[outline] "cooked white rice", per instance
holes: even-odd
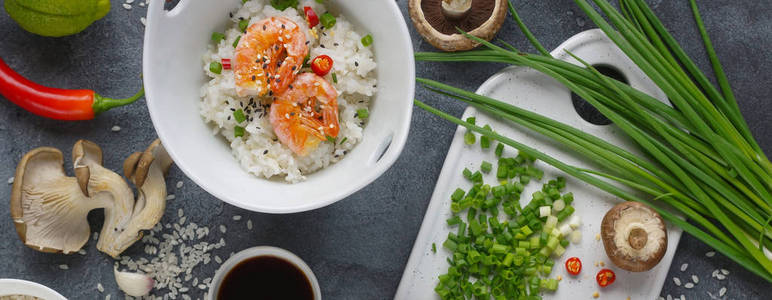
[[[354,27],[341,15],[336,16],[337,22],[331,29],[322,29],[320,24],[313,30],[309,30],[301,7],[310,6],[319,15],[327,11],[323,5],[313,0],[301,0],[297,10],[291,7],[282,12],[274,9],[267,0],[251,0],[231,16],[232,25],[225,32],[226,38],[215,45],[210,45],[203,57],[203,70],[212,79],[201,88],[201,114],[206,122],[212,124],[214,134],[221,134],[230,144],[232,152],[246,171],[264,178],[281,177],[292,183],[304,180],[306,175],[338,161],[360,142],[365,123],[356,116],[357,109],[368,109],[371,98],[376,91],[375,64],[372,48],[363,46],[361,39],[365,33],[356,32]],[[325,54],[334,60],[332,71],[324,77],[335,87],[339,94],[338,98],[340,131],[335,144],[328,142],[320,143],[318,148],[304,157],[298,156],[277,140],[267,114],[261,114],[259,108],[251,113],[252,118],[239,125],[232,117],[233,109],[246,108],[252,97],[237,97],[235,89],[235,82],[232,70],[222,70],[221,74],[215,74],[209,71],[209,63],[232,58],[235,50],[232,44],[241,34],[237,25],[241,18],[250,20],[250,24],[272,16],[282,16],[298,23],[309,41],[310,58]],[[247,130],[243,137],[234,138],[234,128],[237,124]],[[333,81],[331,73],[336,73],[337,83]]]

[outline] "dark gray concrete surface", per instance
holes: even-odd
[[[416,108],[408,142],[401,157],[385,175],[359,192],[335,204],[314,211],[290,215],[271,215],[248,212],[222,203],[192,183],[177,168],[172,168],[167,182],[177,199],[169,202],[165,221],[175,220],[177,208],[184,208],[190,221],[212,227],[212,242],[224,236],[229,244],[217,254],[227,258],[227,253],[258,245],[273,245],[293,251],[307,261],[319,279],[325,299],[386,299],[393,298],[456,127]],[[18,161],[26,151],[39,146],[52,146],[62,149],[67,158],[76,139],[89,139],[105,147],[105,166],[117,170],[127,155],[144,147],[156,137],[143,100],[133,105],[104,113],[91,122],[58,122],[31,115],[4,99],[0,100],[0,199],[0,247],[0,278],[18,278],[40,282],[53,288],[72,299],[101,299],[107,294],[122,299],[112,276],[112,259],[96,250],[93,240],[86,245],[87,256],[38,253],[22,245],[14,231],[8,208],[11,185],[4,182],[11,176]],[[147,11],[135,4],[130,12],[121,7],[122,1],[113,1],[111,13],[78,35],[56,39],[36,36],[23,31],[4,12],[0,14],[0,56],[13,68],[34,81],[61,88],[91,88],[104,95],[118,97],[132,95],[140,86],[143,27],[139,20]],[[765,150],[772,151],[772,108],[769,103],[772,92],[772,50],[772,5],[766,0],[730,1],[731,0],[700,1],[705,22],[739,100],[742,111],[756,137]],[[681,240],[662,293],[694,299],[709,299],[707,292],[716,295],[721,287],[727,287],[727,299],[769,299],[769,284],[719,254],[710,259],[704,255],[711,249],[686,234]],[[549,50],[572,35],[593,26],[570,0],[550,1],[516,1],[521,15]],[[657,13],[690,55],[707,71],[708,64],[686,1],[657,1],[651,1]],[[435,79],[473,90],[503,65],[416,63],[418,76]],[[460,114],[465,105],[437,97],[419,88],[415,96],[454,114]],[[513,22],[508,19],[498,37],[524,49],[531,49]],[[693,290],[674,285],[672,277],[681,277],[685,283],[692,274],[699,276],[700,282]],[[416,50],[428,51],[433,49],[420,38],[409,23]],[[724,282],[709,277],[716,268],[724,268],[732,272]],[[213,276],[215,263],[196,269],[195,275],[202,278]],[[101,226],[102,212],[90,213],[89,220],[94,231]],[[142,246],[134,245],[125,254],[136,258],[142,254]],[[225,223],[229,228],[228,234],[220,234],[214,227]],[[407,0],[397,0],[403,12],[407,19]],[[254,231],[245,230],[247,218],[254,222]],[[100,282],[106,287],[105,293],[100,295],[95,287]],[[173,185],[180,180],[186,183],[179,191]],[[683,263],[690,265],[685,273],[678,270]],[[58,264],[68,264],[69,270],[58,270]],[[110,132],[113,125],[121,126],[121,132]],[[230,218],[239,214],[245,218],[237,222]],[[197,290],[191,296],[201,297],[204,292]]]

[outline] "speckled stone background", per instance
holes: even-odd
[[[385,175],[359,192],[335,204],[314,211],[290,215],[271,215],[248,212],[222,203],[192,183],[177,168],[172,168],[168,180],[169,190],[177,199],[169,202],[164,222],[175,221],[178,208],[183,208],[189,221],[212,227],[211,241],[216,242],[224,235],[228,246],[214,252],[224,258],[231,252],[258,245],[272,245],[291,250],[307,261],[319,279],[325,299],[388,299],[393,297],[420,226],[455,127],[416,108],[408,142],[399,160]],[[56,39],[36,36],[22,30],[4,12],[0,14],[0,56],[15,70],[35,81],[61,88],[91,88],[104,95],[119,97],[131,95],[139,88],[144,27],[139,20],[147,11],[134,2],[132,10],[123,9],[122,1],[114,0],[111,13],[80,34]],[[767,0],[700,0],[705,22],[739,100],[742,111],[763,148],[772,152],[772,105],[772,71],[772,4]],[[0,100],[0,198],[8,199],[12,187],[4,181],[11,177],[18,161],[26,151],[39,146],[52,146],[62,149],[67,158],[76,139],[89,139],[104,146],[106,167],[118,170],[123,159],[132,152],[143,148],[156,137],[143,100],[133,105],[107,112],[92,121],[72,123],[52,121],[29,114],[4,99]],[[7,199],[0,202],[0,278],[20,278],[42,283],[73,299],[103,299],[107,293],[121,300],[112,273],[112,259],[96,250],[93,240],[86,245],[87,255],[43,254],[27,248],[17,238],[9,213]],[[705,255],[710,249],[686,234],[682,239],[661,294],[709,300],[708,292],[716,296],[721,287],[727,287],[726,299],[769,299],[770,284],[751,274],[721,255],[709,258]],[[537,37],[550,50],[573,34],[594,27],[570,0],[517,1],[516,6]],[[664,22],[690,55],[707,71],[708,64],[686,1],[649,1]],[[473,90],[503,65],[418,63],[416,69],[419,76],[436,79]],[[416,97],[459,115],[465,107],[459,103],[442,99],[419,88]],[[508,20],[498,36],[522,49],[531,49],[512,21]],[[700,283],[693,289],[676,286],[671,278],[675,276],[686,282],[693,273],[700,277]],[[194,274],[202,279],[214,275],[216,262],[195,269]],[[416,50],[432,50],[408,24]],[[88,216],[93,231],[99,230],[103,212],[95,211]],[[718,267],[732,271],[726,280],[719,281],[709,276]],[[141,256],[142,246],[137,244],[123,254],[134,257]],[[398,4],[407,20],[407,0],[397,0]],[[224,223],[229,229],[225,235],[214,228]],[[195,289],[190,295],[200,299],[205,291]],[[254,224],[254,230],[247,230],[245,223],[249,218]],[[105,293],[97,292],[97,283],[103,283]],[[173,187],[178,180],[185,183],[181,189]],[[689,264],[686,273],[679,270],[681,264]],[[234,214],[244,216],[241,221],[232,221]],[[110,130],[114,124],[122,128],[118,133]],[[70,270],[59,270],[59,264],[67,264]]]

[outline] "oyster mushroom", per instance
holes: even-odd
[[[478,43],[466,37],[458,32],[457,28],[482,39],[489,40],[499,31],[507,14],[508,0],[409,0],[409,13],[415,27],[425,40],[437,48],[444,51],[459,51],[468,50],[478,46]]]
[[[649,270],[659,263],[667,250],[667,234],[664,221],[658,213],[646,205],[636,202],[624,202],[615,206],[607,212],[602,221],[601,228],[601,235],[606,253],[612,262],[620,268],[633,272],[640,272]]]
[[[68,177],[63,168],[63,155],[58,149],[47,147],[37,148],[27,153],[18,164],[10,202],[11,214],[19,237],[27,246],[40,251],[70,253],[77,251],[88,241],[90,233],[87,217],[88,212],[97,208],[104,208],[105,219],[97,246],[102,251],[115,257],[141,237],[141,230],[151,228],[159,221],[165,207],[165,188],[164,175],[172,161],[157,140],[143,153],[146,166],[137,166],[135,170],[143,172],[139,181],[135,173],[132,180],[138,183],[139,195],[135,201],[133,192],[121,176],[102,166],[102,150],[93,142],[81,140],[74,145],[72,154],[75,177]]]
[[[122,230],[110,232],[103,229],[103,235],[96,246],[99,250],[112,256],[116,257],[127,248],[142,237],[142,230],[150,230],[159,222],[165,210],[166,198],[166,190],[165,175],[172,163],[172,159],[161,144],[159,140],[155,140],[144,152],[131,154],[124,162],[124,174],[137,188],[138,194],[131,213],[131,221]]]

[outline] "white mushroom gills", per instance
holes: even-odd
[[[625,218],[621,218],[615,222],[614,227],[616,234],[614,238],[615,243],[622,254],[633,257],[638,257],[644,260],[648,260],[654,256],[661,245],[661,241],[665,239],[665,233],[659,226],[659,220],[644,209],[636,207],[632,207],[625,210]]]
[[[451,20],[456,20],[464,18],[470,11],[473,0],[443,0],[441,6],[442,4],[442,11],[445,17]]]
[[[119,272],[117,268],[114,268],[114,273],[115,279],[120,289],[130,296],[139,297],[147,295],[152,289],[155,283],[151,277],[145,274],[126,272]]]

